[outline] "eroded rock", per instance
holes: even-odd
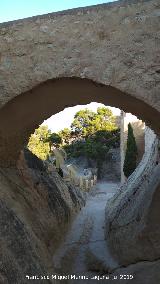
[[[29,283],[25,275],[49,275],[53,273],[52,255],[55,249],[57,248],[73,217],[76,213],[84,204],[84,199],[83,195],[72,187],[68,188],[56,171],[48,172],[42,161],[40,161],[37,157],[32,155],[27,149],[21,155],[18,164],[18,169],[0,169],[0,182],[1,186],[0,199],[0,276],[1,283]],[[39,283],[39,280],[30,280],[30,283]],[[45,280],[44,283],[51,283],[51,280]]]
[[[106,237],[110,250],[119,263],[120,266],[127,266],[133,264],[132,271],[136,273],[137,277],[134,283],[141,283],[142,278],[147,279],[147,275],[152,282],[147,282],[148,280],[144,283],[157,283],[160,276],[158,272],[160,266],[158,261],[160,258],[160,210],[159,204],[160,200],[160,164],[157,164],[158,140],[155,136],[153,141],[150,136],[150,143],[142,160],[134,173],[129,178],[127,182],[120,188],[118,193],[107,203],[106,210]],[[153,265],[155,261],[155,274]],[[149,269],[151,273],[149,277],[148,269]],[[126,268],[126,271],[131,271]]]

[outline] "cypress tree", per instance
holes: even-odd
[[[133,131],[133,129],[130,123],[128,125],[128,130],[127,147],[125,157],[123,169],[124,174],[127,178],[133,173],[136,168],[137,164],[137,154],[138,154],[136,142]]]

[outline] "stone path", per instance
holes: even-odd
[[[108,270],[113,269],[118,265],[111,256],[107,247],[107,243],[105,239],[104,232],[105,208],[108,199],[112,197],[116,192],[119,184],[111,183],[98,183],[95,189],[92,191],[87,200],[86,205],[79,213],[76,217],[64,241],[59,248],[55,253],[53,257],[54,269],[58,274],[62,275],[75,274],[78,276],[82,275],[86,277],[90,278],[98,273],[103,271],[107,272]],[[87,280],[81,280],[76,283],[91,283]],[[75,280],[70,280],[64,283],[75,283]]]

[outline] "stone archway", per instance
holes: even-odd
[[[99,84],[87,79],[73,78],[61,78],[59,79],[49,80],[39,85],[31,90],[16,97],[7,103],[0,111],[0,133],[1,141],[0,150],[1,164],[6,165],[6,166],[15,164],[20,151],[28,140],[29,137],[36,127],[53,114],[63,110],[66,107],[81,104],[86,104],[92,101],[95,101],[120,108],[125,111],[133,113],[144,121],[158,134],[160,133],[159,123],[160,113],[154,108],[143,101],[134,97],[115,88],[110,86],[106,86],[102,84]]]
[[[160,111],[159,93],[159,31],[160,27],[159,22],[159,0],[142,0],[126,1],[128,0],[105,4],[49,14],[21,20],[0,24],[0,107],[15,97],[52,78],[71,77],[86,78],[103,84],[112,86],[139,99],[144,101]]]
[[[119,107],[136,115],[143,120],[159,135],[160,129],[158,124],[160,110],[159,87],[159,0],[141,1],[120,1],[112,3],[77,9],[56,13],[0,24],[0,138],[0,154],[1,162],[12,163],[17,159],[18,152],[31,132],[46,118],[68,106],[74,105],[79,103],[83,104],[94,100]]]
[[[113,3],[39,16],[28,19],[16,21],[9,23],[0,24],[0,166],[8,167],[15,166],[20,151],[27,141],[29,136],[40,123],[51,115],[62,110],[66,107],[78,104],[84,104],[94,101],[117,107],[134,114],[144,121],[159,135],[160,131],[159,123],[160,119],[159,74],[159,0],[140,0],[129,1],[125,0]],[[159,233],[156,235],[159,224],[159,205],[157,201],[160,181],[159,164],[154,170],[154,156],[151,151],[151,160],[146,158],[147,169],[141,169],[140,178],[134,177],[125,184],[129,191],[124,199],[125,188],[117,202],[117,210],[110,215],[108,225],[117,228],[116,234],[110,236],[117,241],[119,235],[123,249],[124,233],[128,238],[129,246],[123,250],[130,252],[130,235],[127,230],[123,231],[122,238],[118,230],[124,227],[133,235],[142,218],[140,214],[143,210],[144,204],[149,201],[153,210],[148,210],[150,217],[147,221],[146,231],[139,234],[140,244],[150,236],[155,245],[156,257],[159,253]],[[9,181],[2,171],[2,195],[6,197],[8,207],[17,208],[15,202],[23,206],[22,192],[25,199],[24,205],[25,211],[24,215],[27,221],[31,211],[31,222],[35,219],[35,226],[31,226],[34,233],[40,215],[34,210],[35,204],[28,206],[27,199],[31,205],[32,195],[35,191],[31,187],[29,191],[17,187],[12,189],[12,176]],[[2,246],[8,244],[8,238],[7,232],[18,232],[10,229],[17,226],[17,218],[12,218],[5,203],[1,202],[2,221],[7,216],[11,226],[3,224],[4,232]],[[26,237],[32,244],[33,240],[27,237],[31,233],[22,235],[22,243],[18,243],[20,238],[16,238],[15,242],[9,242],[11,248],[16,244],[20,248]],[[28,259],[32,259],[30,254],[26,263],[20,259],[19,249],[15,258],[11,258],[11,263],[18,263],[25,264],[25,272]],[[130,263],[134,262],[134,239],[132,243],[133,253],[131,253]],[[35,268],[39,262],[36,257],[31,263]],[[158,192],[151,203],[150,193]],[[133,206],[132,199],[137,207],[137,217]],[[133,225],[125,216],[133,218]],[[46,229],[46,222],[43,227],[40,222],[39,226]],[[155,255],[148,258],[153,262]],[[13,170],[8,169],[8,177]],[[21,211],[17,210],[21,221]],[[8,258],[4,252],[5,263]],[[154,251],[151,246],[148,254],[150,257],[150,250]],[[147,258],[139,257],[140,261]],[[121,253],[122,265],[124,260]],[[28,253],[33,252],[27,248]],[[45,275],[40,269],[40,274]],[[130,182],[134,184],[130,188]],[[136,197],[136,191],[140,197]],[[3,267],[9,267],[8,263]],[[43,249],[41,254],[44,258]],[[16,180],[18,176],[15,172]],[[6,244],[4,241],[6,235]]]

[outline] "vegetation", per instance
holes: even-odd
[[[50,148],[50,153],[52,150],[52,146],[57,147],[59,147],[60,146],[62,142],[62,138],[56,133],[51,133],[49,129],[48,131],[48,135],[46,141],[45,139],[45,143],[48,142],[49,142]]]
[[[49,138],[51,135],[51,133],[49,129],[48,131],[48,126],[44,125],[43,125],[36,129],[34,133],[35,134],[32,134],[29,140],[28,145],[28,149],[39,158],[42,160],[46,160],[49,157],[50,153],[50,143]]]
[[[87,137],[94,134],[98,131],[108,131],[106,132],[112,131],[117,129],[117,127],[115,123],[115,118],[113,115],[111,110],[105,107],[99,107],[98,109],[97,107],[97,112],[93,112],[93,111],[87,109],[83,110],[81,110],[75,114],[73,122],[71,125],[71,130],[77,135],[82,138],[83,137]]]
[[[63,146],[67,153],[69,157],[74,157],[85,156],[88,158],[95,159],[93,160],[101,159],[99,160],[105,159],[106,155],[110,148],[113,148],[119,146],[119,129],[113,131],[107,132],[109,131],[98,131],[93,134],[90,135],[83,140],[83,139],[75,141],[69,145],[65,145]]]
[[[81,110],[76,113],[70,129],[66,128],[57,133],[51,133],[47,126],[40,126],[30,138],[28,145],[29,150],[43,160],[47,159],[52,152],[52,147],[63,147],[66,151],[69,157],[76,157],[83,156],[96,160],[98,164],[105,158],[109,149],[115,147],[119,146],[120,136],[120,131],[116,125],[115,118],[111,110],[105,107],[97,108],[97,113],[87,109]]]
[[[67,152],[69,156],[76,157],[83,155],[89,158],[96,159],[100,159],[104,158],[108,151],[112,147],[116,147],[119,142],[119,130],[116,125],[115,121],[115,117],[113,115],[111,110],[105,107],[100,107],[102,108],[97,108],[97,112],[94,112],[87,109],[81,110],[75,114],[73,122],[71,125],[71,137],[76,136],[76,138],[72,143],[68,145],[64,145],[64,147]]]
[[[61,140],[61,144],[63,145],[64,144],[69,144],[69,143],[71,136],[71,130],[67,128],[63,128],[65,129],[61,130],[58,134]],[[58,144],[57,146],[59,146]]]
[[[133,129],[130,123],[128,125],[128,131],[127,146],[126,153],[125,157],[124,164],[123,168],[124,174],[127,178],[133,173],[136,168],[137,164],[137,153],[138,155],[136,141],[134,136]]]

